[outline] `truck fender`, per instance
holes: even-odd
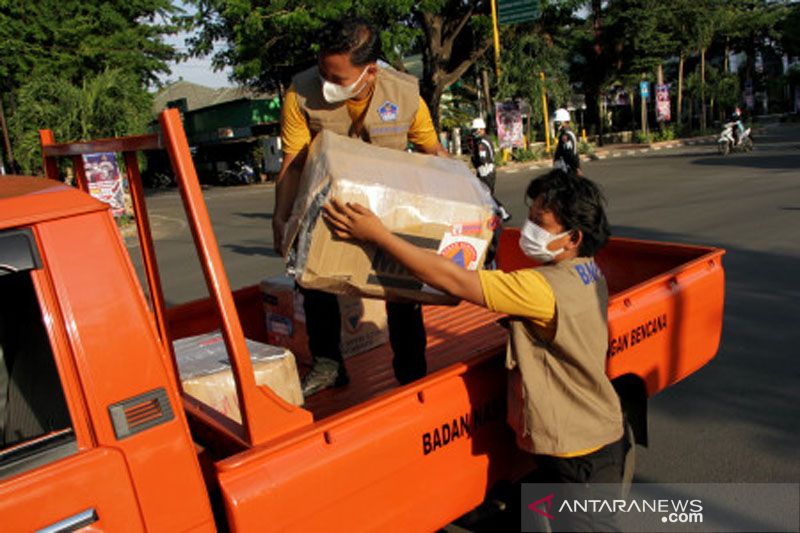
[[[647,397],[646,388],[643,380],[639,376],[632,374],[625,374],[614,379],[612,383],[620,399],[623,415],[625,420],[630,426],[633,432],[635,443],[647,447],[648,443],[647,418]]]

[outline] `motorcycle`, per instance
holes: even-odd
[[[249,165],[240,161],[237,161],[234,169],[228,169],[221,172],[219,176],[219,181],[221,185],[248,185],[255,182],[255,173],[253,168]]]
[[[718,140],[718,150],[721,155],[726,155],[732,152],[745,152],[753,150],[753,141],[751,135],[751,128],[745,129],[740,135],[738,144],[734,137],[734,130],[737,126],[737,122],[729,122],[725,124]]]

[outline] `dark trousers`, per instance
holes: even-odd
[[[610,501],[621,498],[622,482],[625,455],[629,445],[625,437],[587,455],[571,458],[563,458],[546,455],[535,455],[538,468],[522,482],[530,483],[564,484],[564,499],[570,499],[570,488],[574,487],[575,492],[574,497],[581,499],[586,497],[586,484],[595,485],[588,494],[595,498],[600,498]],[[619,531],[620,529],[615,513],[604,512],[590,513],[576,512],[558,516],[549,524],[553,531]],[[604,484],[601,489],[594,484]]]
[[[421,304],[386,302],[390,345],[393,351],[393,365],[395,376],[401,384],[407,384],[424,376],[427,372],[425,353],[427,340],[422,315]],[[339,362],[344,362],[340,348],[341,336],[341,318],[337,295],[326,292],[299,288],[304,297],[304,306],[310,353],[314,359],[321,357],[332,359]]]

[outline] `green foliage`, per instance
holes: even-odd
[[[41,158],[38,129],[52,129],[57,140],[77,140],[144,133],[149,121],[152,96],[138,86],[135,74],[114,70],[110,70],[83,80],[80,85],[73,84],[63,78],[53,75],[35,76],[18,90],[17,109],[8,124],[16,151],[17,159],[25,173],[34,173],[40,170]]]
[[[34,2],[22,1],[0,2],[0,41],[4,42],[0,54],[0,83],[5,90],[12,90],[29,81],[32,76],[56,75],[77,84],[86,75],[110,69],[119,69],[131,73],[141,86],[157,82],[157,74],[169,72],[167,62],[177,57],[176,50],[162,41],[162,35],[177,32],[177,27],[169,23],[169,17],[177,11],[170,0],[127,0],[123,2],[113,2],[81,0],[38,0]]]
[[[578,145],[578,151],[579,155],[585,155],[591,157],[593,157],[595,153],[595,147],[591,144],[582,140],[579,140]]]
[[[676,134],[674,126],[670,125],[669,126],[665,126],[661,129],[653,133],[653,141],[658,142],[674,140],[676,138]]]
[[[520,162],[535,161],[541,159],[541,152],[534,149],[516,149],[511,152],[511,159],[516,162]]]
[[[634,131],[634,142],[640,144],[651,144],[654,140],[654,134],[651,132],[645,133],[640,130]]]
[[[189,0],[197,9],[196,15],[184,18],[184,23],[195,27],[200,31],[190,43],[194,54],[213,53],[213,64],[218,68],[231,66],[235,81],[266,90],[286,88],[294,74],[313,64],[319,51],[321,34],[329,22],[348,16],[359,16],[372,22],[379,31],[386,60],[400,70],[404,70],[403,57],[422,52],[424,67],[421,89],[436,121],[442,91],[460,79],[466,69],[480,57],[490,44],[487,0],[313,0]],[[214,53],[214,44],[221,41],[225,46]]]

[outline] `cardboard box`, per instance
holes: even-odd
[[[294,280],[288,276],[276,276],[263,280],[260,285],[263,297],[269,343],[289,348],[300,363],[311,365],[312,359],[309,350],[302,294],[296,289]],[[341,349],[344,359],[386,343],[388,339],[387,320],[384,301],[380,300],[363,299],[358,297],[338,295],[341,317]]]
[[[232,419],[241,422],[241,413],[239,407],[235,384],[222,334],[219,330],[205,334],[181,339],[173,342],[177,362],[184,391],[199,400]],[[289,349],[246,340],[257,384],[267,386],[284,400],[295,405],[303,405],[303,397],[294,357]]]
[[[328,226],[320,216],[321,207],[332,197],[365,205],[379,216],[387,228],[418,246],[434,251],[471,270],[481,267],[494,229],[498,223],[494,210],[494,203],[488,191],[462,161],[382,148],[323,130],[312,142],[285,237],[289,270],[303,287],[321,289],[334,293],[437,304],[455,303],[454,299],[424,285],[387,254],[368,244],[345,241],[334,237]]]

